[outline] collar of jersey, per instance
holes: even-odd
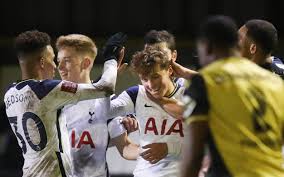
[[[179,87],[179,84],[175,83],[173,83],[174,85],[175,86],[173,91],[167,96],[165,97],[170,98],[178,91]]]
[[[15,84],[19,84],[24,82],[33,80],[34,81],[38,81],[34,79],[26,79],[24,80],[17,80]]]

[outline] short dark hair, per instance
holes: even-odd
[[[164,42],[166,43],[168,48],[173,51],[174,50],[176,49],[175,38],[172,34],[165,30],[158,31],[156,30],[150,30],[144,37],[144,43],[147,44],[154,44]]]
[[[49,35],[47,33],[41,32],[37,30],[33,30],[29,31],[26,31],[20,34],[16,37],[14,45],[17,55],[24,55],[29,54],[40,51],[46,46],[51,44],[51,40]]]
[[[236,24],[230,17],[219,15],[215,16],[213,16],[209,17],[206,21],[201,24],[200,27],[198,36],[198,40],[206,40],[211,44],[218,47],[223,48],[229,48],[236,47],[238,43],[238,29]]]
[[[250,20],[245,23],[245,27],[247,28],[247,36],[248,36],[255,42],[259,45],[265,54],[267,54],[271,53],[276,46],[278,42],[278,38],[277,31],[273,24],[267,21],[258,19],[252,19],[254,20]]]

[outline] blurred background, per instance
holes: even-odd
[[[143,48],[143,37],[145,33],[152,29],[160,30],[164,29],[167,30],[176,36],[176,40],[178,53],[178,62],[186,66],[193,68],[197,68],[197,61],[194,42],[194,38],[200,22],[209,15],[222,14],[229,16],[236,20],[237,24],[240,26],[250,19],[254,18],[267,20],[273,23],[278,30],[279,40],[279,44],[277,49],[273,54],[284,59],[284,43],[282,42],[284,33],[284,22],[282,13],[284,10],[284,0],[142,0],[105,0],[101,1],[97,0],[9,0],[4,0],[0,2],[0,51],[1,55],[0,64],[0,94],[2,99],[8,84],[12,82],[20,79],[20,70],[13,49],[13,41],[16,35],[24,31],[35,29],[46,32],[51,35],[53,42],[61,35],[73,33],[79,33],[87,35],[94,39],[99,49],[99,53],[95,63],[93,74],[94,79],[101,73],[103,61],[100,51],[106,39],[112,34],[119,31],[127,33],[129,37],[126,46],[126,55],[125,60],[129,61],[134,52]],[[11,129],[5,115],[5,107],[1,106],[0,131],[0,177],[20,176],[22,163],[21,152]],[[130,162],[124,161],[120,158],[116,149],[110,149],[108,153],[108,161],[110,170],[113,175],[119,176],[126,176],[131,174],[136,162]],[[127,71],[118,77],[117,93],[140,82],[136,76]],[[138,132],[132,135],[136,139]]]

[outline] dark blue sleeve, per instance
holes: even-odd
[[[277,58],[278,57],[273,57],[273,62],[272,60],[271,68],[272,72],[274,72],[279,75],[283,78],[284,78],[284,65],[281,59]]]
[[[16,88],[16,89],[20,90],[21,89],[27,85],[31,88],[40,100],[43,98],[54,88],[62,81],[58,80],[46,80],[40,81],[32,80],[28,80],[23,82],[22,82],[17,85]]]
[[[137,97],[139,88],[139,86],[133,86],[129,88],[126,90],[127,93],[130,97],[134,105],[135,108],[135,106]]]
[[[193,111],[192,115],[194,115],[207,114],[209,110],[209,104],[205,82],[202,76],[200,75],[196,75],[194,76],[193,76],[190,87],[186,90],[184,94],[187,95],[196,101],[196,106]]]

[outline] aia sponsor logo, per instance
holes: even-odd
[[[177,133],[182,137],[184,137],[183,128],[182,120],[175,120],[170,126],[170,122],[169,124],[167,119],[166,119],[162,121],[162,124],[160,128],[156,126],[156,123],[155,118],[151,117],[147,120],[145,127],[144,134],[148,134],[153,133],[156,135],[172,135],[173,133]],[[171,128],[166,128],[169,127]]]
[[[92,139],[89,131],[84,131],[80,134],[76,134],[76,131],[74,130],[72,130],[71,137],[71,144],[72,148],[81,148],[82,146],[83,145],[92,147],[90,148],[95,148],[95,145]],[[76,141],[76,135],[79,135],[79,141]]]

